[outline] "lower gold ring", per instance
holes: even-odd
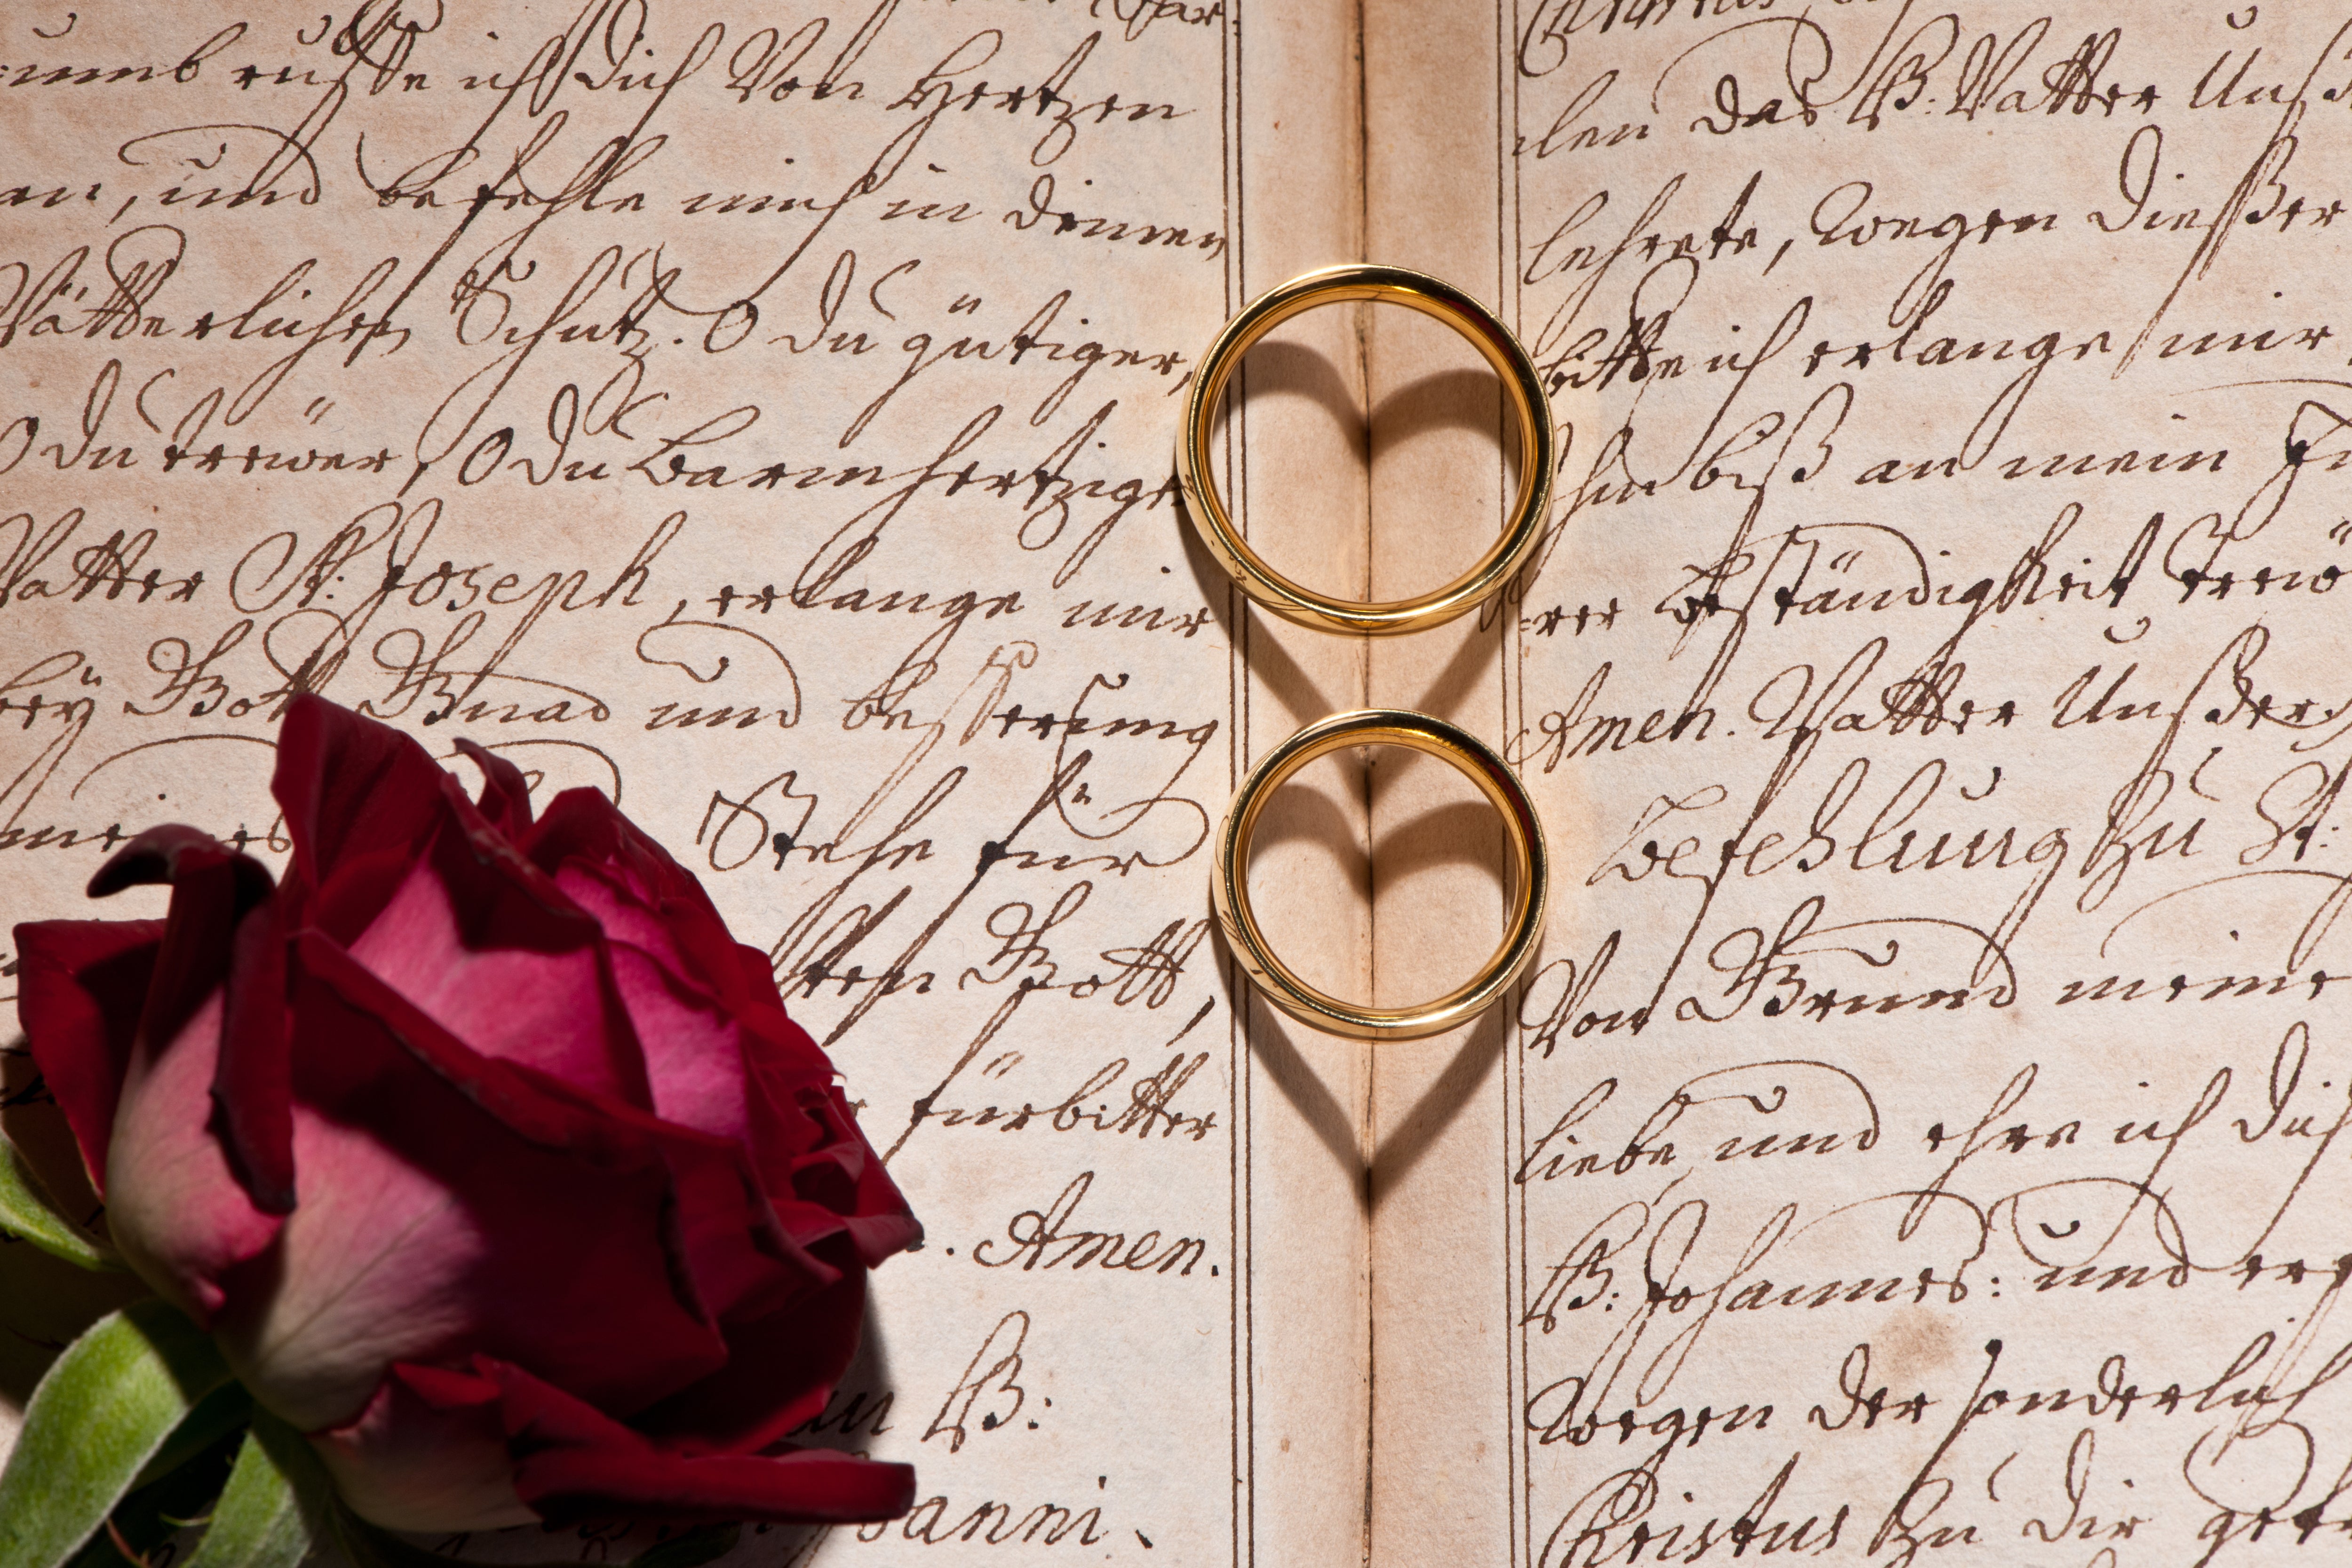
[[[1213,885],[1214,908],[1234,954],[1270,1002],[1288,1016],[1318,1030],[1361,1040],[1407,1040],[1440,1033],[1471,1020],[1497,1000],[1522,975],[1536,956],[1545,924],[1549,877],[1547,852],[1538,818],[1520,781],[1491,747],[1453,724],[1407,709],[1365,709],[1336,714],[1304,727],[1256,762],[1234,797],[1218,829]],[[1255,917],[1246,886],[1250,848],[1257,821],[1277,788],[1307,764],[1338,749],[1380,744],[1400,745],[1444,759],[1470,779],[1502,816],[1510,847],[1512,883],[1507,932],[1501,946],[1468,982],[1430,1002],[1400,1009],[1360,1007],[1337,999],[1306,983],[1275,954]]]
[[[1549,505],[1555,454],[1551,417],[1542,377],[1526,350],[1504,324],[1475,298],[1442,280],[1402,267],[1351,263],[1311,272],[1275,287],[1246,305],[1218,334],[1195,368],[1177,434],[1176,472],[1187,511],[1207,549],[1248,596],[1266,611],[1301,625],[1342,635],[1395,635],[1430,629],[1471,610],[1502,589],[1528,562],[1540,539]],[[1437,589],[1408,599],[1381,603],[1341,600],[1303,585],[1275,570],[1239,533],[1216,489],[1210,461],[1211,435],[1219,399],[1249,348],[1283,321],[1316,306],[1353,299],[1402,305],[1442,321],[1467,340],[1497,374],[1517,422],[1518,468],[1517,490],[1500,536],[1461,577]]]

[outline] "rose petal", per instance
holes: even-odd
[[[179,1032],[191,1014],[226,978],[235,931],[247,911],[268,900],[274,885],[268,872],[257,862],[194,828],[169,823],[144,831],[114,853],[89,880],[89,895],[101,898],[133,885],[168,883],[172,888],[170,908],[140,1028],[150,1039],[169,1039]]]
[[[668,1137],[665,1125],[704,1133],[712,1143],[688,1158],[680,1144],[671,1149],[674,1179],[698,1184],[698,1197],[680,1192],[677,1236],[698,1309],[713,1322],[770,1311],[833,1276],[804,1247],[840,1227],[779,1224],[744,1147],[747,1093],[740,1030],[688,981],[633,945],[614,942],[605,954],[614,985],[638,1036],[655,1046],[641,1061],[632,1041],[605,1042],[601,973],[590,950],[565,955],[472,949],[463,943],[438,853],[418,868],[351,951],[401,1004],[415,1007],[484,1058],[542,1071],[574,1090],[654,1109],[643,1130],[652,1143]],[[626,901],[601,880],[567,866],[557,886],[564,896],[579,894],[590,914],[627,921]],[[521,1092],[498,1078],[493,1106]],[[453,1061],[444,1071],[476,1075],[472,1063]],[[530,1134],[563,1140],[572,1134],[551,1126]],[[658,944],[660,928],[639,926],[635,933]],[[788,1197],[793,1189],[781,1179],[772,1191]]]
[[[750,998],[742,995],[738,949],[698,880],[593,789],[576,789],[559,795],[521,847],[535,863],[559,876],[564,868],[590,871],[614,893],[608,933],[653,953],[697,988],[718,997],[732,1011],[740,1011]]]
[[[923,1233],[904,1197],[866,1140],[839,1088],[779,1074],[761,1077],[751,1105],[762,1174],[784,1228],[805,1248],[837,1230],[848,1233],[866,1268],[921,1240]]]
[[[737,994],[751,1006],[737,1006],[708,981],[675,941],[676,932],[605,868],[571,860],[556,873],[558,884],[574,903],[595,917],[607,936],[618,990],[641,1041],[655,1108],[665,1119],[758,1144],[746,1072],[756,1072],[787,1098],[802,1085],[830,1083],[833,1066],[804,1031],[784,1016],[780,1000],[763,1008],[741,975],[754,950],[730,944]],[[778,1161],[787,1161],[806,1146],[796,1143],[770,1151]],[[766,977],[765,957],[758,957],[760,975]]]
[[[356,938],[396,892],[417,862],[413,846],[404,846],[345,856],[323,888],[303,894],[289,878],[288,892],[296,894],[299,923],[323,931],[344,945]]]
[[[772,962],[768,953],[752,946],[735,944],[734,954],[739,981],[745,991],[747,1005],[782,1014],[784,1010],[784,1002],[775,977]]]
[[[298,1033],[337,1043],[298,1061],[297,1155],[306,1194],[276,1249],[233,1283],[240,1310],[225,1315],[220,1334],[234,1365],[263,1401],[307,1430],[347,1421],[367,1402],[389,1362],[445,1363],[478,1348],[523,1365],[624,1415],[713,1374],[727,1354],[714,1315],[735,1306],[761,1311],[834,1281],[839,1271],[796,1251],[761,1201],[755,1178],[734,1145],[667,1126],[632,1106],[590,1097],[522,1066],[479,1056],[316,932],[299,944],[302,971],[320,983],[297,981]]]
[[[824,1092],[832,1103],[835,1124],[847,1132],[827,1153],[851,1179],[855,1195],[852,1210],[844,1216],[844,1226],[866,1265],[871,1269],[898,1251],[921,1244],[925,1230],[878,1156],[863,1135],[841,1090],[836,1087]]]
[[[658,1165],[620,1166],[528,1142],[405,1046],[435,1027],[419,1013],[391,1020],[401,1037],[320,985],[301,987],[298,1026],[308,1037],[336,1039],[336,1051],[306,1056],[296,1071],[305,1113],[298,1123],[298,1156],[307,1193],[265,1270],[236,1281],[239,1309],[222,1322],[223,1348],[255,1395],[297,1426],[313,1429],[345,1420],[371,1394],[390,1362],[449,1360],[478,1346],[497,1349],[626,1409],[706,1374],[723,1359],[723,1346],[677,1298],[662,1241],[666,1181]],[[613,1151],[582,1139],[592,1157]],[[520,1082],[511,1094],[532,1097],[533,1085]],[[464,1049],[443,1037],[445,1053]]]
[[[348,951],[375,976],[483,1056],[532,1065],[595,1092],[642,1102],[646,1092],[635,1043],[608,1027],[604,982],[593,945],[546,952],[520,946],[476,946],[464,940],[458,910],[436,863],[437,855],[419,861]]]
[[[715,1326],[737,1318],[764,1316],[835,1281],[850,1260],[846,1255],[832,1260],[800,1239],[810,1228],[788,1224],[768,1199],[740,1150],[723,1145],[709,1149],[679,1141],[667,1150],[676,1190],[676,1254],[702,1315]]]
[[[455,747],[479,768],[485,776],[483,789],[476,803],[485,820],[510,839],[520,837],[532,822],[528,783],[519,767],[469,739],[458,738]]]
[[[765,1448],[821,1412],[856,1353],[867,1286],[864,1272],[850,1269],[835,1284],[784,1311],[727,1327],[728,1364],[722,1371],[630,1417],[633,1427],[683,1453],[743,1452]]]
[[[539,1516],[515,1493],[512,1464],[497,1407],[498,1384],[467,1375],[395,1364],[359,1416],[342,1426],[310,1434],[310,1440],[329,1469],[340,1496],[362,1517],[388,1529],[436,1532],[488,1530],[535,1522]]]
[[[856,1348],[868,1264],[920,1236],[813,1040],[787,1018],[765,955],[735,943],[698,881],[594,791],[566,791],[533,823],[527,785],[510,762],[461,741],[485,776],[478,801],[399,732],[305,696],[289,712],[276,786],[298,848],[279,914],[296,956],[284,982],[268,972],[266,932],[239,932],[231,1052],[269,1038],[268,998],[287,997],[295,1039],[293,1143],[304,1198],[268,1249],[231,1272],[216,1333],[257,1396],[309,1429],[369,1517],[408,1529],[469,1529],[514,1518],[518,1497],[549,1517],[869,1520],[902,1513],[912,1500],[912,1471],[821,1452],[769,1459],[745,1456],[819,1412]]]
[[[420,746],[398,731],[305,692],[292,699],[281,726],[271,789],[281,808],[295,850],[288,878],[307,896],[319,891],[347,858],[387,851],[406,854],[441,814],[440,780],[445,775]]]
[[[58,921],[18,924],[12,934],[19,957],[18,1012],[34,1059],[72,1131],[92,1185],[102,1194],[115,1113],[164,925],[160,921]]]
[[[113,1239],[129,1262],[167,1301],[207,1328],[225,1300],[223,1275],[267,1249],[281,1221],[254,1206],[211,1128],[212,1095],[221,1042],[224,992],[216,988],[186,1021],[177,1036],[160,1048],[143,1033],[131,1053],[108,1149],[104,1188]]]
[[[739,1142],[748,1135],[743,1030],[708,994],[696,990],[655,955],[634,943],[616,940],[608,945],[607,955],[616,991],[638,1042],[651,1109],[666,1121]],[[602,919],[590,890],[601,887],[592,879],[566,874],[562,884]]]
[[[112,854],[92,876],[87,887],[88,897],[103,898],[133,885],[176,884],[193,873],[227,863],[235,868],[235,892],[240,911],[266,897],[274,884],[265,867],[198,829],[181,824],[162,824],[142,831]]]
[[[921,1232],[832,1082],[832,1066],[804,1033],[776,1008],[768,1030],[750,1029],[692,977],[698,970],[680,962],[671,930],[600,868],[571,860],[555,873],[559,886],[605,929],[616,986],[641,1041],[655,1111],[663,1120],[746,1143],[786,1228],[803,1249],[845,1229],[868,1266],[919,1239]],[[795,1197],[830,1212],[794,1220],[785,1203]]]
[[[835,1280],[837,1270],[803,1246],[838,1228],[780,1222],[741,1145],[662,1121],[629,1103],[604,1099],[520,1063],[498,1061],[474,1052],[356,961],[314,936],[303,941],[304,961],[351,1005],[381,1019],[402,1047],[521,1137],[551,1151],[571,1155],[609,1170],[649,1173],[672,1187],[667,1206],[669,1273],[686,1308],[707,1324],[734,1314],[761,1315]]]
[[[373,1021],[341,1008],[317,981],[298,974],[293,988],[295,1027],[306,1039],[332,1038],[333,1052],[307,1052],[297,1062],[296,1156],[305,1199],[284,1224],[275,1248],[225,1281],[227,1302],[214,1327],[226,1355],[257,1399],[305,1431],[335,1427],[359,1417],[393,1360],[448,1352],[464,1342],[476,1318],[466,1293],[492,1242],[446,1176],[390,1149],[350,1103],[366,1099],[387,1123],[435,1117],[480,1139],[486,1130],[446,1089],[420,1095],[402,1076],[426,1076],[404,1062]]]
[[[625,819],[602,791],[585,786],[559,792],[517,846],[545,873],[553,876],[566,861],[576,859],[596,865],[612,862],[623,848]]]
[[[730,940],[698,883],[592,790],[560,795],[526,846],[535,863],[550,867],[567,897],[596,918],[611,943],[615,977],[642,1043],[655,1108],[667,1119],[749,1140],[766,1189],[797,1242],[805,1248],[840,1228],[850,1232],[868,1266],[919,1239],[922,1232],[832,1084],[832,1065],[806,1033],[785,1016],[764,956]],[[785,1200],[798,1196],[832,1210],[839,1223],[795,1224]]]
[[[612,1516],[688,1523],[744,1521],[863,1522],[901,1516],[912,1505],[914,1477],[911,1466],[877,1462],[824,1449],[793,1450],[773,1458],[744,1455],[692,1456],[660,1448],[582,1401],[509,1364],[477,1356],[474,1371],[499,1385],[501,1416],[517,1458],[516,1491],[551,1523]]]
[[[570,1154],[604,1168],[643,1169],[654,1160],[652,1133],[660,1129],[650,1118],[613,1115],[611,1107],[566,1092],[523,1064],[478,1053],[346,950],[316,932],[304,932],[295,946],[307,971],[325,981],[347,1007],[379,1025],[401,1048],[466,1099],[525,1140],[545,1149]]]
[[[594,944],[600,934],[595,921],[569,899],[550,877],[468,800],[454,776],[443,774],[440,786],[446,814],[428,852],[437,873],[450,887],[466,941],[476,946],[494,945],[554,951]]]
[[[286,944],[276,901],[254,908],[239,923],[234,941],[220,1054],[212,1092],[217,1113],[217,1129],[232,1167],[258,1209],[282,1217],[296,1207],[291,1076],[292,1043],[286,999]]]
[[[111,857],[90,880],[89,894],[102,897],[134,884],[165,883],[172,886],[171,904],[139,1029],[147,1038],[166,1039],[177,1033],[201,1000],[225,981],[229,985],[226,1021],[213,1092],[229,1165],[258,1207],[282,1216],[295,1204],[288,1078],[289,1051],[283,1019],[283,956],[272,877],[258,862],[194,828],[169,823],[142,831]]]

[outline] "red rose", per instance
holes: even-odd
[[[142,882],[172,884],[167,920],[20,925],[21,1016],[32,1051],[106,1201],[112,1238],[143,1280],[209,1331],[258,1402],[310,1435],[355,1511],[393,1528],[453,1531],[594,1514],[685,1520],[880,1520],[910,1505],[911,1469],[778,1443],[822,1407],[856,1346],[868,1269],[921,1235],[809,1036],[787,1018],[763,954],[735,943],[697,882],[593,789],[564,791],[536,821],[514,766],[460,741],[488,779],[478,802],[405,736],[307,695],[285,717],[273,787],[295,847],[285,881],[194,829],[162,826],[132,839],[91,881],[93,896]]]

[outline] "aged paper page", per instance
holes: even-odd
[[[1495,292],[1564,400],[1560,532],[1450,710],[1509,744],[1559,852],[1548,954],[1507,1032],[1381,1051],[1375,1092],[1375,1560],[1650,1564],[1751,1556],[2091,1566],[2342,1559],[2352,1548],[2347,1117],[2343,785],[2352,749],[2340,582],[2347,559],[2343,164],[2352,61],[2341,7],[1813,5],[1545,0],[1540,5],[1374,8],[1367,43],[1368,246]],[[1381,988],[1432,991],[1477,956],[1453,929],[1494,921],[1492,887],[1391,882],[1375,862]],[[1492,443],[1458,464],[1470,535],[1496,514]],[[1374,662],[1375,697],[1402,703],[1431,690],[1430,653]],[[1372,383],[1409,379],[1375,344]]]
[[[9,919],[159,913],[153,891],[93,911],[80,889],[113,845],[157,820],[190,821],[275,862],[288,847],[267,791],[275,723],[291,695],[312,690],[403,727],[445,758],[469,737],[524,768],[539,792],[601,788],[699,875],[740,939],[768,947],[791,1009],[833,1052],[929,1239],[879,1271],[863,1361],[803,1439],[915,1463],[917,1510],[887,1526],[762,1534],[740,1562],[945,1562],[1020,1556],[1336,1564],[1361,1554],[1365,1435],[1360,1052],[1240,1016],[1208,920],[1204,839],[1250,755],[1364,681],[1360,648],[1255,624],[1179,522],[1169,448],[1192,358],[1246,295],[1360,246],[1353,8],[1129,0],[432,5],[373,0],[353,11],[265,5],[12,6],[0,51],[0,904]],[[1360,384],[1352,332],[1311,322],[1254,359],[1229,428],[1236,501],[1277,553],[1364,575],[1360,450],[1323,394]],[[1361,790],[1339,775],[1297,788],[1262,862],[1286,930],[1337,986],[1366,980]],[[19,1404],[78,1307],[27,1247],[6,1247],[6,1399]],[[524,1552],[605,1553],[590,1537]]]
[[[1499,1074],[1516,1060],[1507,1007],[1444,1037],[1377,1047],[1370,1125],[1374,1372],[1371,1558],[1380,1562],[1500,1560],[1512,1427],[1477,1413],[1507,1410],[1507,1185],[1498,1161]],[[1496,245],[1494,18],[1476,6],[1372,5],[1366,25],[1367,250],[1372,257],[1433,272],[1493,304],[1516,330]],[[1423,591],[1461,572],[1499,527],[1517,479],[1497,381],[1470,348],[1437,324],[1392,308],[1374,313],[1366,360],[1374,402],[1371,561],[1383,598]],[[1465,980],[1495,948],[1502,931],[1502,836],[1494,810],[1454,771],[1426,757],[1388,749],[1372,759],[1375,994],[1384,1007],[1428,999]],[[1450,717],[1509,756],[1505,665],[1517,645],[1507,623],[1518,606],[1496,601],[1434,632],[1379,642],[1370,649],[1371,700]],[[1566,831],[1549,793],[1536,796],[1557,854]],[[1587,400],[1556,392],[1555,420],[1572,423]]]

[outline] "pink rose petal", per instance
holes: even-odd
[[[56,921],[17,925],[12,934],[20,960],[18,1009],[35,1061],[71,1128],[94,1187],[102,1194],[115,1113],[163,927],[163,922]]]
[[[499,1385],[501,1416],[518,1456],[516,1490],[543,1516],[555,1523],[603,1516],[693,1523],[771,1519],[856,1522],[897,1517],[912,1505],[913,1469],[820,1449],[797,1450],[772,1457],[740,1455],[693,1456],[664,1448],[566,1393],[509,1364],[478,1356],[474,1370]]]
[[[131,1053],[109,1145],[105,1184],[112,1237],[128,1261],[164,1298],[206,1327],[225,1301],[222,1276],[263,1251],[278,1232],[279,1219],[255,1207],[210,1127],[223,1014],[223,992],[216,988],[190,1016],[176,1037],[160,1050],[142,1038]]]
[[[497,1409],[500,1391],[495,1382],[462,1374],[394,1364],[360,1415],[344,1425],[310,1435],[310,1440],[331,1474],[340,1495],[361,1517],[388,1529],[434,1532],[489,1530],[538,1521],[538,1515],[516,1494],[506,1437]]]
[[[416,863],[375,918],[350,946],[352,956],[476,1051],[487,1057],[529,1064],[597,1092],[635,1098],[643,1093],[634,1045],[607,1027],[604,983],[593,946],[551,952],[503,946],[475,947],[463,941],[451,894],[428,858]]]

